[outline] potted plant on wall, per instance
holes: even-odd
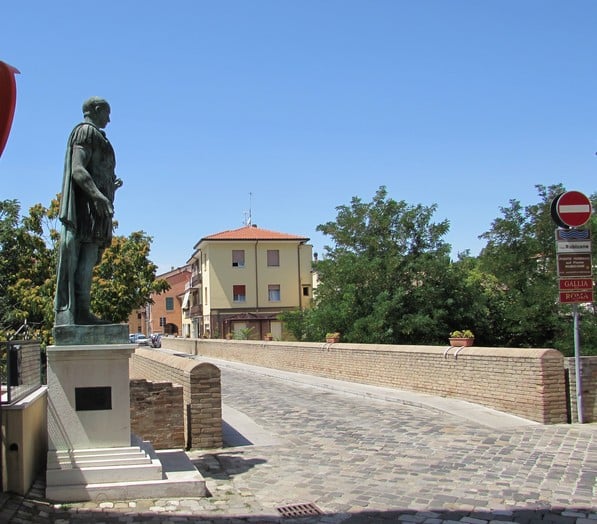
[[[338,332],[330,332],[326,334],[326,343],[338,343],[340,340],[340,333]]]
[[[458,347],[465,347],[472,346],[474,342],[474,333],[470,330],[457,330],[450,333],[449,340],[451,346]]]

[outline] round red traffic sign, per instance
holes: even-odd
[[[17,69],[4,62],[0,61],[0,99],[2,102],[0,105],[0,156],[1,156],[9,136],[10,130],[13,120],[16,101],[16,83],[14,75],[20,73]]]
[[[558,197],[555,208],[558,217],[563,224],[569,227],[579,227],[585,224],[590,219],[592,212],[592,207],[591,202],[587,196],[578,191],[567,191]]]

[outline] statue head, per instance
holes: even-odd
[[[82,108],[85,119],[91,121],[101,128],[105,127],[109,121],[110,107],[108,102],[102,98],[94,96],[86,100],[83,104]]]

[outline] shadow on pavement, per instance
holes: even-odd
[[[241,456],[243,452],[229,452],[207,453],[191,461],[204,478],[210,478],[220,480],[228,480],[251,469],[257,465],[265,463],[265,459],[246,459]]]

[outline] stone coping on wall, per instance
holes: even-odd
[[[186,358],[186,354],[173,354],[162,350],[139,347],[135,351],[129,366],[131,379],[146,379],[153,382],[169,382],[176,385],[181,385],[183,389],[183,404],[180,409],[183,411],[186,448],[216,448],[222,446],[221,383],[221,376],[219,368],[210,362],[202,362],[196,359]]]
[[[135,350],[136,355],[161,363],[170,367],[190,374],[198,369],[208,367],[215,367],[213,364],[185,358],[156,350],[141,348],[140,347]],[[144,378],[144,377],[137,375],[133,367],[131,370],[131,378]]]
[[[561,423],[567,421],[567,407],[563,355],[553,348],[514,348],[430,346],[336,343],[164,338],[161,347],[177,352],[247,363],[260,366],[365,384],[424,392],[429,394],[466,400],[543,423]]]
[[[193,351],[189,351],[190,348],[194,349],[206,344],[215,343],[221,346],[231,345],[231,347],[246,346],[277,348],[287,347],[294,350],[307,349],[319,349],[326,350],[331,348],[338,349],[358,350],[368,352],[436,354],[442,356],[453,356],[457,352],[458,356],[489,356],[518,358],[541,359],[547,357],[562,358],[562,354],[558,350],[551,348],[517,348],[470,346],[466,347],[423,345],[401,345],[379,344],[309,342],[274,341],[207,339],[196,339],[176,337],[163,337],[162,342],[164,348],[177,350],[192,354],[197,354]]]
[[[41,386],[25,397],[17,401],[10,404],[2,404],[2,411],[17,410],[22,410],[26,409],[33,404],[38,401],[39,398],[47,394],[47,386]]]

